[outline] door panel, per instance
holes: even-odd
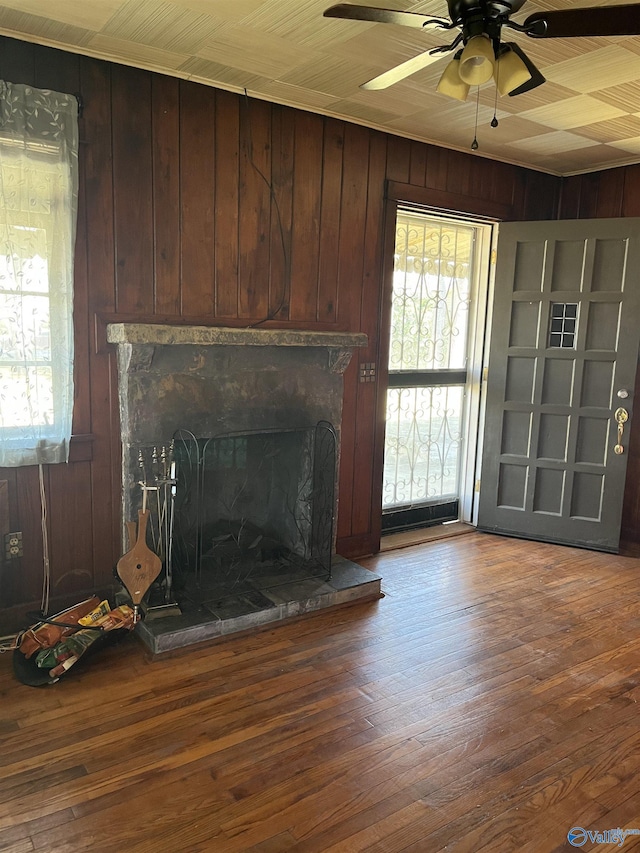
[[[486,389],[487,401],[478,524],[481,529],[611,551],[618,549],[627,455],[613,450],[618,442],[626,450],[631,422],[631,396],[636,372],[640,323],[640,219],[617,219],[570,222],[510,223],[500,226],[491,347]],[[614,412],[623,406],[629,414],[620,443]],[[629,397],[617,396],[628,389]]]

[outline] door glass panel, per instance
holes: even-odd
[[[383,507],[411,505],[446,496],[457,497],[462,417],[463,387],[440,386],[420,388],[390,388],[387,399],[387,430],[383,498]]]
[[[464,368],[466,363],[470,291],[475,228],[407,213],[399,213],[397,220],[393,287],[389,371],[408,370],[424,370],[440,368]]]
[[[549,346],[552,348],[574,348],[577,328],[578,305],[575,303],[552,303],[549,330]]]
[[[475,292],[478,233],[483,227],[490,233],[490,227],[400,210],[397,215],[392,300],[383,497],[383,510],[388,514],[397,511],[398,527],[402,527],[403,512],[409,507],[453,504],[456,513],[460,488],[463,435],[465,427],[465,389],[468,354],[471,297]]]

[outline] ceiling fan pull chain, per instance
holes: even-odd
[[[498,127],[498,117],[496,114],[498,111],[498,88],[500,85],[500,63],[496,61],[495,70],[495,89],[493,95],[493,117],[491,120],[491,127]],[[496,48],[496,59],[498,55],[498,51]]]
[[[500,67],[499,63],[496,63],[496,84],[494,94],[494,114],[490,124],[492,128],[498,127],[497,110],[498,89],[500,72]]]
[[[477,139],[478,116],[479,106],[479,95],[480,87],[478,84],[477,88],[476,107],[475,117],[474,138],[470,148],[473,150],[478,150],[479,146]]]

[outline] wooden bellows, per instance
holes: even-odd
[[[149,515],[149,510],[138,510],[138,520],[137,539],[135,535],[135,523],[127,522],[130,550],[119,559],[116,567],[118,575],[128,591],[134,605],[138,606],[153,582],[158,576],[162,567],[162,563],[159,557],[146,545],[146,532]]]

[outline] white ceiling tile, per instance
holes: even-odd
[[[580,126],[616,118],[625,114],[623,110],[586,95],[580,95],[518,113],[522,118],[560,130],[566,130]]]
[[[626,49],[619,43],[607,47],[589,52],[575,58],[546,67],[543,73],[546,78],[581,93],[587,93],[634,80],[640,79],[640,55]]]

